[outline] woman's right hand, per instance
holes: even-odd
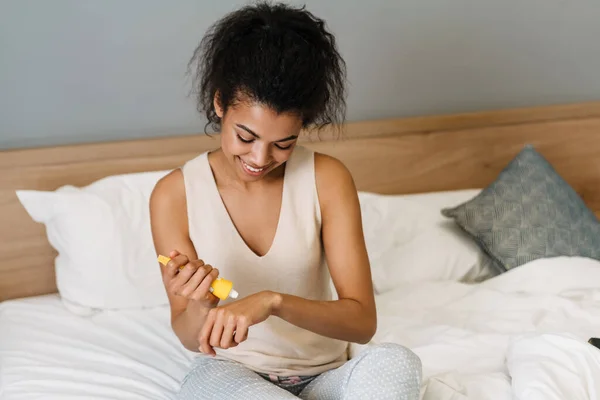
[[[212,283],[219,275],[219,271],[201,260],[191,260],[186,256],[175,250],[170,252],[169,256],[171,259],[163,269],[162,277],[165,287],[170,294],[183,297],[189,300],[204,301],[208,302],[211,307],[217,304],[219,299],[211,293],[209,288]]]

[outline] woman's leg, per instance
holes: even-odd
[[[308,385],[300,395],[300,398],[307,400],[367,400],[371,399],[384,400],[418,400],[420,396],[420,388],[422,376],[422,367],[420,359],[411,350],[396,344],[386,343],[368,348],[360,354],[339,368],[325,372]]]
[[[180,400],[221,400],[226,399],[236,400],[259,399],[271,400],[288,399],[297,399],[297,397],[269,382],[254,372],[237,363],[205,357],[201,357],[195,361],[193,368],[184,379],[179,393],[176,398]]]

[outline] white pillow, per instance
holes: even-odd
[[[511,377],[513,398],[517,399],[546,400],[588,400],[600,398],[600,351],[595,347],[587,342],[587,338],[567,332],[568,327],[561,331],[547,332],[529,332],[514,338],[509,345],[506,355],[506,364],[507,372]]]
[[[400,283],[439,280],[451,280],[467,282],[476,282],[494,275],[488,258],[474,241],[452,221],[442,216],[440,212],[442,208],[455,205],[470,199],[480,192],[480,189],[465,190],[405,195],[385,195],[363,192],[359,192],[365,239],[372,270],[374,288],[377,293],[383,293],[394,288]]]
[[[156,259],[151,235],[148,200],[156,181],[170,171],[157,171],[109,176],[84,187],[64,186],[52,192],[28,190],[17,191],[17,196],[29,214],[35,221],[45,224],[48,240],[58,253],[55,263],[57,286],[65,305],[73,312],[84,315],[92,313],[96,310],[147,307],[168,304]],[[380,293],[395,287],[399,282],[448,279],[457,280],[480,280],[488,272],[481,258],[481,253],[473,241],[450,221],[441,216],[440,209],[468,200],[480,190],[461,191],[389,196],[360,192],[360,197],[366,241],[372,267],[375,290]]]
[[[148,307],[169,304],[162,282],[151,235],[149,211],[149,197],[155,183],[169,171],[159,171],[111,176],[97,181],[86,187],[79,188],[68,185],[51,192],[27,190],[16,191],[18,198],[29,214],[36,221],[45,224],[48,241],[59,252],[55,262],[56,278],[58,290],[65,304],[71,311],[80,315],[88,315],[99,309],[114,309]]]

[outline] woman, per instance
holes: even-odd
[[[302,129],[343,123],[345,108],[345,65],[336,48],[334,37],[326,30],[323,22],[305,10],[282,5],[256,4],[231,13],[214,25],[204,38],[192,58],[198,73],[198,109],[205,112],[211,125],[220,131],[221,148],[197,156],[158,182],[151,196],[151,221],[156,253],[170,255],[171,261],[161,270],[170,303],[173,330],[187,349],[202,352],[182,384],[179,399],[280,399],[301,397],[307,399],[418,399],[422,365],[416,355],[399,345],[387,344],[372,347],[350,361],[347,356],[347,342],[367,343],[376,331],[376,315],[369,264],[363,236],[358,196],[351,175],[340,161],[296,145]],[[208,288],[218,275],[233,281],[240,299],[220,301]],[[330,276],[339,299],[332,299]]]

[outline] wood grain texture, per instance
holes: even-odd
[[[600,102],[591,103],[467,114],[369,121],[348,124],[341,138],[337,138],[334,131],[306,135],[302,142],[304,146],[338,157],[349,167],[360,190],[392,194],[400,194],[483,187],[492,182],[505,165],[528,143],[533,144],[600,217]],[[34,223],[17,200],[15,189],[53,190],[63,185],[83,186],[108,175],[175,168],[202,152],[218,147],[219,136],[185,136],[4,151],[0,152],[0,218],[3,228],[0,233],[0,300],[56,292],[53,263],[56,254],[47,241],[43,225]]]

